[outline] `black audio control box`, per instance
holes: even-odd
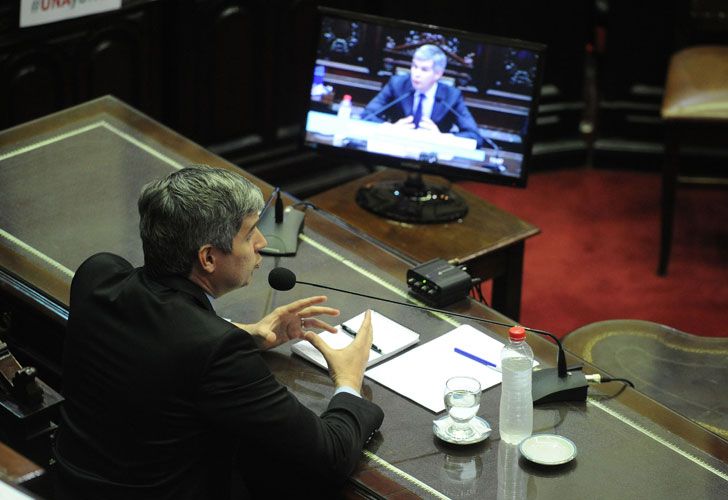
[[[470,275],[461,267],[453,265],[442,259],[434,259],[407,270],[407,284],[412,295],[430,305],[437,307],[444,307],[467,297],[472,283]]]

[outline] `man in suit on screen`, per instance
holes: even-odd
[[[437,46],[430,44],[419,46],[413,55],[410,74],[393,76],[376,97],[369,102],[361,116],[363,120],[392,123],[397,126],[443,133],[452,133],[458,136],[475,139],[478,147],[482,145],[483,140],[476,123],[464,102],[462,94],[459,89],[439,82],[444,73],[447,61],[446,54]]]

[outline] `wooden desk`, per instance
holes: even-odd
[[[537,406],[534,417],[535,432],[554,432],[568,437],[577,444],[579,456],[566,466],[546,469],[526,462],[498,440],[499,385],[483,393],[479,412],[496,430],[488,440],[472,446],[456,447],[439,441],[432,432],[433,413],[367,379],[362,393],[385,410],[383,426],[370,442],[345,494],[392,498],[497,498],[499,486],[508,494],[532,498],[722,498],[728,483],[728,442],[630,388],[622,391],[618,383],[591,389],[588,402]],[[116,251],[136,263],[140,262],[135,207],[139,183],[174,168],[174,163],[200,162],[232,169],[237,168],[114,99],[106,98],[0,133],[0,228],[5,233],[0,242],[0,291],[44,311],[62,327],[68,304],[68,287],[75,268],[86,255],[100,249]],[[218,312],[237,321],[260,317],[274,307],[317,292],[302,284],[287,292],[275,292],[266,285],[265,275],[278,264],[292,269],[301,280],[341,286],[343,282],[362,293],[406,301],[405,274],[411,263],[319,213],[308,211],[299,252],[295,257],[268,257],[249,286],[220,298]],[[263,354],[277,378],[314,412],[323,412],[335,389],[327,373],[291,354],[290,346],[285,345]],[[348,319],[369,306],[420,333],[423,344],[452,329],[460,321],[386,303],[371,303],[332,291],[328,299]],[[15,332],[21,341],[48,358],[56,356],[47,344],[62,339],[63,329]],[[555,360],[554,344],[533,336],[528,340],[542,365],[552,367]],[[451,311],[502,320],[507,318],[472,301],[462,301]],[[503,329],[490,330],[471,321],[486,334],[503,339]],[[72,133],[80,142],[83,154],[79,155]],[[103,120],[110,125],[84,129]],[[255,179],[269,193],[270,186]]]
[[[454,259],[467,266],[469,273],[485,280],[493,279],[491,306],[516,321],[520,318],[520,307],[525,239],[540,233],[538,228],[498,208],[455,185],[450,187],[468,203],[469,212],[462,221],[440,224],[414,224],[399,222],[383,218],[365,210],[356,203],[356,193],[360,186],[376,182],[403,178],[406,174],[392,170],[383,170],[311,197],[310,201],[319,207],[335,215],[354,228],[376,239],[392,251],[420,263],[436,258],[450,260]],[[447,184],[446,180],[438,177],[423,176],[429,183]]]
[[[0,441],[0,477],[16,485],[22,485],[41,476],[46,473],[44,469],[6,445]]]

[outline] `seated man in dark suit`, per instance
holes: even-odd
[[[438,82],[444,73],[447,61],[445,53],[435,45],[427,44],[419,47],[413,55],[410,74],[393,76],[376,97],[369,102],[361,116],[366,121],[391,122],[396,125],[410,128],[437,131],[475,139],[479,148],[482,144],[483,140],[479,132],[477,124],[464,103],[462,94],[459,89]]]
[[[136,269],[116,254],[98,254],[85,261],[75,273],[71,288],[70,311],[63,363],[64,402],[56,444],[58,498],[127,499],[193,499],[246,498],[284,494],[285,490],[301,488],[319,497],[346,479],[358,463],[364,445],[383,420],[381,408],[359,396],[372,338],[369,312],[352,345],[340,351],[331,350],[310,328],[336,331],[318,315],[337,316],[339,310],[322,305],[326,297],[314,296],[279,307],[256,323],[242,325],[229,322],[214,313],[213,299],[248,284],[261,262],[260,250],[268,244],[256,226],[263,201],[260,190],[241,176],[221,169],[194,165],[145,186],[138,202],[145,266]],[[306,338],[324,354],[337,390],[320,417],[304,406],[275,379],[259,352],[297,338]]]

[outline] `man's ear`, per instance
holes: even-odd
[[[216,265],[215,253],[211,244],[206,244],[201,247],[198,251],[198,262],[202,270],[208,273],[214,272]]]

